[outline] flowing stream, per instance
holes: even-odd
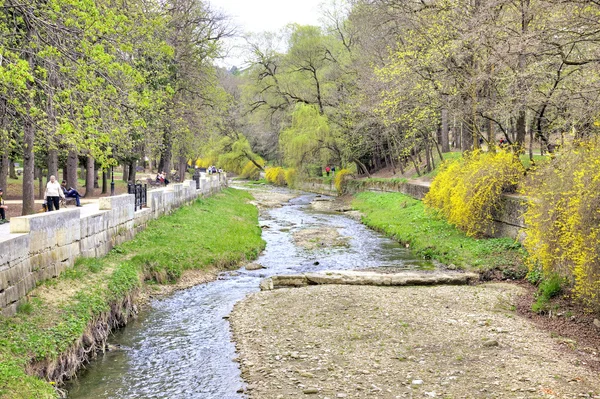
[[[120,346],[119,350],[109,352],[92,362],[69,387],[69,399],[143,399],[241,399],[243,386],[231,337],[227,316],[237,301],[258,290],[260,279],[271,275],[298,273],[312,271],[389,267],[413,269],[433,268],[431,263],[415,259],[410,252],[395,242],[370,230],[358,222],[341,214],[314,211],[310,205],[317,195],[301,193],[282,207],[261,210],[260,218],[266,249],[257,261],[267,268],[256,271],[224,272],[217,281],[197,286],[153,302],[123,329],[115,333],[109,343]],[[295,245],[292,234],[297,229],[335,227],[343,237],[347,237],[347,245],[308,251]]]

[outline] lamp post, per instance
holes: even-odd
[[[114,166],[111,166],[111,196],[114,196],[115,192],[114,174]]]

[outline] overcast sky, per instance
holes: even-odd
[[[234,24],[240,33],[247,32],[278,31],[287,24],[292,23],[319,25],[319,5],[324,0],[210,0],[211,8],[220,10],[231,17]],[[220,61],[218,65],[223,65],[229,68],[234,65],[241,66],[243,62],[243,55],[238,47],[244,42],[238,38],[234,41],[228,41],[228,46],[233,47],[229,57]]]

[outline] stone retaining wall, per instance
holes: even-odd
[[[18,306],[23,299],[39,282],[55,277],[73,265],[77,257],[99,257],[105,255],[115,246],[133,238],[136,233],[144,229],[149,221],[171,212],[179,207],[190,203],[198,197],[210,195],[227,185],[227,175],[223,173],[218,175],[209,175],[201,178],[200,190],[196,190],[196,182],[191,180],[148,191],[147,208],[134,212],[134,195],[129,194],[99,198],[98,209],[90,212],[88,207],[62,209],[58,211],[11,218],[10,234],[0,237],[0,310],[3,315],[8,316],[15,314]]]

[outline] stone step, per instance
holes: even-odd
[[[479,279],[479,275],[475,273],[448,272],[436,271],[432,272],[428,271],[409,271],[390,274],[391,273],[380,273],[369,271],[330,271],[292,275],[284,275],[274,276],[264,279],[260,285],[261,290],[271,290],[281,288],[304,287],[310,285],[322,285],[326,284],[347,285],[395,286],[436,285],[463,285],[477,282]]]

